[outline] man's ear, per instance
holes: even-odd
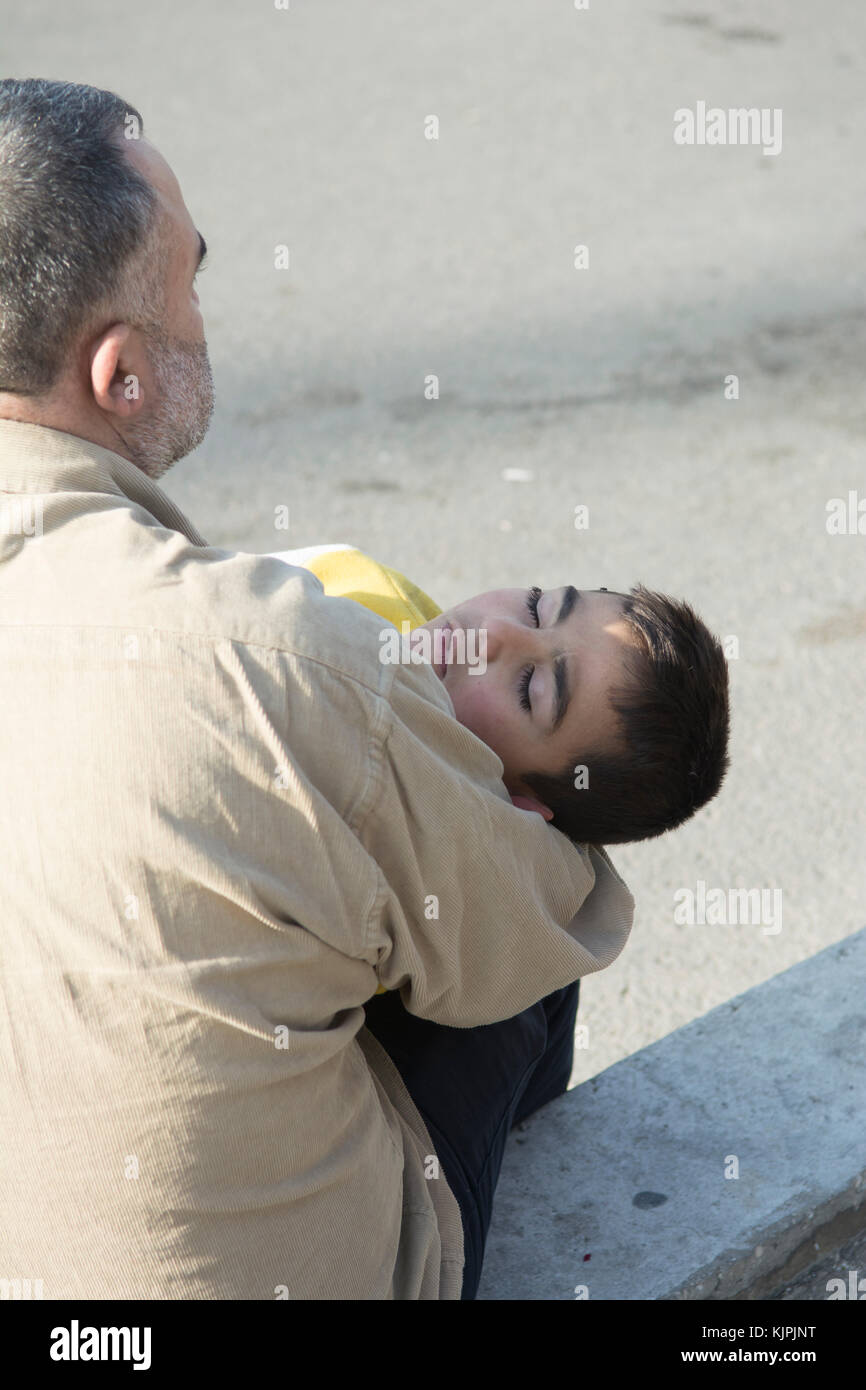
[[[109,327],[93,344],[90,351],[90,382],[95,402],[105,412],[125,420],[134,417],[141,410],[144,394],[141,378],[148,366],[140,336],[128,324],[118,323]]]
[[[511,799],[514,805],[521,809],[541,814],[546,821],[550,821],[553,817],[554,813],[551,809],[533,797],[529,796],[511,794]]]

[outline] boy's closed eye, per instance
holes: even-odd
[[[525,772],[559,772],[577,747],[608,749],[616,745],[619,733],[616,715],[609,703],[609,691],[628,683],[625,660],[635,636],[622,617],[623,595],[600,591],[579,591],[572,585],[546,590],[535,584],[528,590],[495,590],[462,602],[423,626],[433,631],[446,625],[464,636],[463,651],[477,657],[474,671],[468,659],[449,663],[440,674],[458,719],[497,753],[503,764],[503,778],[510,793],[532,801],[531,789],[521,783]],[[538,802],[523,809],[538,809]]]

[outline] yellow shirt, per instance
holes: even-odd
[[[443,612],[431,598],[399,572],[379,563],[358,549],[348,546],[341,549],[323,548],[310,550],[303,562],[321,581],[326,595],[346,597],[360,603],[400,629],[403,622],[407,620],[414,629]]]

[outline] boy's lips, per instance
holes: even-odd
[[[444,681],[448,667],[453,635],[455,630],[450,621],[444,618],[440,618],[435,621],[435,625],[425,629],[430,633],[431,641],[431,667],[440,680]],[[436,662],[435,657],[438,651],[442,652],[444,659],[440,662]],[[422,630],[416,629],[413,637]]]
[[[436,653],[437,639],[436,634],[441,631],[445,636],[440,640],[444,660],[440,663],[433,662],[433,668],[438,677],[444,682],[447,670],[453,632],[453,628],[447,620],[443,620],[441,626],[433,629],[433,652]]]

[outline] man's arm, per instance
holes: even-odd
[[[379,951],[377,974],[386,989],[400,989],[408,1011],[447,1025],[469,1027],[509,1018],[549,993],[610,964],[624,947],[633,921],[633,899],[604,852],[593,847],[579,849],[536,814],[514,807],[502,782],[501,760],[446,710],[433,672],[427,666],[398,666],[389,698],[392,721],[384,740],[377,799],[361,828],[361,838],[382,872],[380,892],[366,925],[367,942]]]

